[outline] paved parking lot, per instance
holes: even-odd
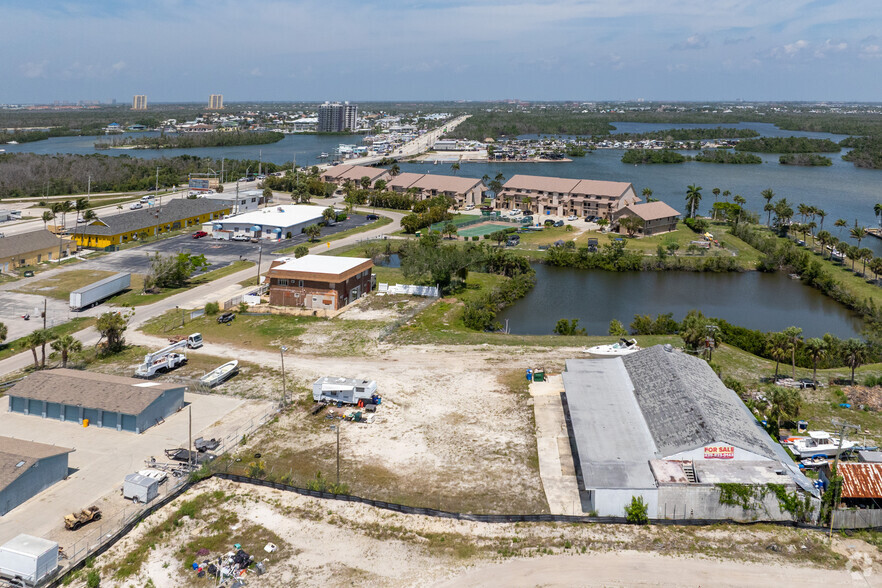
[[[105,512],[105,518],[109,520],[113,509],[123,502],[116,495],[126,475],[144,468],[146,459],[152,456],[165,462],[163,451],[168,448],[186,447],[188,443],[188,409],[185,408],[142,434],[137,434],[96,427],[84,428],[75,424],[8,412],[8,398],[0,400],[0,430],[6,436],[76,449],[69,457],[70,475],[0,518],[0,545],[24,530],[33,535],[51,538],[66,543],[77,535],[63,530],[62,520],[65,514],[93,505],[99,505]],[[223,437],[269,408],[269,404],[215,395],[185,394],[185,402],[192,405],[193,437]]]

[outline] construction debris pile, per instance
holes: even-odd
[[[198,578],[203,578],[207,575],[220,580],[227,578],[242,579],[249,573],[254,573],[259,576],[266,573],[266,561],[255,561],[255,557],[242,549],[240,544],[234,544],[235,550],[214,558],[192,563],[192,569]],[[264,548],[269,553],[276,551],[276,546],[271,543]],[[197,555],[201,557],[208,555],[208,550],[200,550]]]
[[[842,389],[852,406],[860,407],[861,409],[866,408],[872,411],[878,411],[882,410],[882,387],[848,386]]]

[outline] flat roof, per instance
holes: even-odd
[[[290,271],[338,275],[354,269],[360,265],[371,260],[367,258],[359,258],[336,256],[332,256],[312,255],[310,254],[297,259],[290,259],[281,264],[272,267],[270,271]]]
[[[0,436],[0,490],[5,488],[40,460],[75,451],[74,449],[41,443],[8,437]]]
[[[58,548],[58,543],[44,538],[24,534],[20,534],[1,546],[4,551],[33,556],[39,556],[47,552],[57,550]]]
[[[780,484],[788,486],[796,486],[795,482],[784,467],[779,462],[766,460],[761,461],[749,460],[693,460],[693,466],[698,483],[711,484],[734,483],[759,485],[772,484]]]
[[[297,205],[274,206],[218,220],[212,221],[214,225],[239,224],[258,225],[262,227],[288,227],[306,222],[322,220],[323,207],[304,205]]]
[[[566,399],[577,449],[584,489],[603,488],[655,488],[655,479],[649,466],[649,460],[657,456],[657,449],[633,392],[633,384],[621,358],[596,360],[566,360],[567,371],[562,374],[566,392]]]
[[[184,385],[161,383],[92,372],[61,368],[34,372],[9,390],[8,395],[54,403],[70,405],[134,415],[138,414],[149,406],[166,391],[185,389]]]

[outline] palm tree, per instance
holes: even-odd
[[[45,367],[45,357],[46,359],[45,348],[46,344],[50,341],[51,337],[50,332],[44,329],[39,329],[34,331],[26,337],[25,342],[28,348],[32,351],[34,359],[34,365],[35,369],[40,369],[41,365],[38,361],[37,350],[39,346],[42,350],[42,367]]]
[[[878,203],[874,205],[874,212],[879,222],[880,227],[882,227],[882,203]]]
[[[772,189],[771,188],[761,191],[761,195],[764,199],[766,203],[763,210],[769,212],[767,226],[771,227],[771,209],[768,207],[771,205],[771,201],[774,199],[775,195]]]
[[[314,241],[320,236],[321,232],[321,228],[318,224],[314,224],[308,226],[303,229],[304,232],[307,236],[309,241]]]
[[[785,329],[783,332],[787,339],[787,347],[791,354],[792,366],[792,376],[794,380],[796,378],[795,365],[795,354],[802,341],[802,329],[794,326],[792,326]]]
[[[72,335],[68,334],[57,339],[51,343],[52,349],[61,353],[62,367],[65,368],[68,361],[69,354],[82,351],[82,342],[72,336]]]
[[[830,241],[831,236],[829,232],[825,230],[820,230],[816,237],[817,242],[820,243],[822,250],[821,250],[823,258],[826,246]]]
[[[725,190],[722,192],[723,198],[724,196],[724,201],[728,201],[728,197],[731,195],[731,191],[729,190]]]
[[[819,226],[822,230],[823,229],[823,225],[824,219],[827,215],[827,212],[822,209],[816,208],[815,211],[820,220]]]
[[[867,233],[866,229],[862,227],[856,226],[850,230],[850,236],[857,241],[857,247],[860,248],[861,241],[866,237]]]
[[[854,271],[855,262],[859,257],[859,253],[860,249],[856,246],[850,245],[843,245],[841,248],[845,250],[843,252],[847,258],[851,260],[852,262],[851,270]]]
[[[866,344],[862,341],[855,338],[851,338],[844,342],[843,347],[843,354],[847,364],[851,370],[851,382],[854,386],[854,375],[856,368],[861,366],[867,358],[868,352]]]
[[[797,208],[798,212],[802,216],[803,222],[805,222],[810,213],[810,207],[804,203],[800,203]]]
[[[870,267],[873,272],[875,276],[875,280],[878,285],[879,276],[882,275],[882,258],[874,257],[870,262]]]
[[[817,228],[817,222],[816,224],[813,220],[811,221],[805,225],[809,230],[810,233],[812,237],[812,249],[814,249],[814,245],[815,239],[814,229]]]
[[[458,161],[451,164],[451,168],[455,176],[460,169],[460,164]]]
[[[769,413],[768,417],[776,423],[776,429],[780,429],[782,419],[792,420],[798,416],[801,400],[798,390],[774,386],[767,395]]]
[[[813,375],[812,380],[815,387],[817,386],[817,380],[816,375],[818,362],[826,356],[827,351],[827,347],[823,339],[815,337],[805,341],[805,348],[810,360],[812,361],[813,369]]]
[[[42,220],[44,223],[44,230],[47,229],[47,223],[55,218],[55,217],[54,213],[49,210],[47,210],[42,213]]]
[[[642,195],[647,200],[645,201],[649,202],[651,198],[653,193],[652,189],[648,187],[644,187],[642,191]]]
[[[739,206],[739,209],[735,218],[735,225],[737,226],[740,220],[743,215],[743,208],[746,203],[746,199],[737,193],[733,198],[733,202]]]
[[[787,358],[788,350],[787,336],[783,333],[777,332],[775,333],[771,333],[767,336],[766,347],[766,352],[776,361],[775,376],[775,381],[777,381],[779,372],[779,363]]]
[[[838,236],[841,240],[841,230],[842,228],[847,226],[847,221],[844,219],[839,219],[835,220],[834,226],[835,226],[839,229],[838,234]]]
[[[390,174],[394,177],[398,176],[401,172],[400,167],[398,163],[394,163],[390,168]]]
[[[868,248],[861,248],[858,253],[859,258],[862,262],[862,275],[865,275],[867,263],[873,260],[874,256],[872,250]]]
[[[694,185],[687,185],[686,202],[690,209],[690,217],[695,218],[696,209],[702,198],[701,192],[702,187]]]
[[[90,209],[85,211],[83,215],[83,219],[85,222],[87,224],[97,219],[97,215],[94,211]]]

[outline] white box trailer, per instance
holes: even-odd
[[[317,380],[313,386],[313,393],[314,401],[321,401],[333,403],[356,404],[361,400],[366,404],[378,404],[379,397],[376,392],[377,386],[376,381],[339,377],[325,376]]]
[[[126,476],[124,481],[123,492],[124,498],[133,500],[133,502],[145,504],[154,499],[158,494],[159,480],[153,477],[143,475],[139,473],[134,473]]]
[[[119,273],[74,291],[70,292],[70,306],[71,310],[78,311],[91,306],[117,293],[129,288],[131,281],[131,273]]]
[[[45,539],[24,534],[20,534],[0,547],[0,577],[18,581],[28,586],[35,586],[53,574],[58,567],[58,543]]]

